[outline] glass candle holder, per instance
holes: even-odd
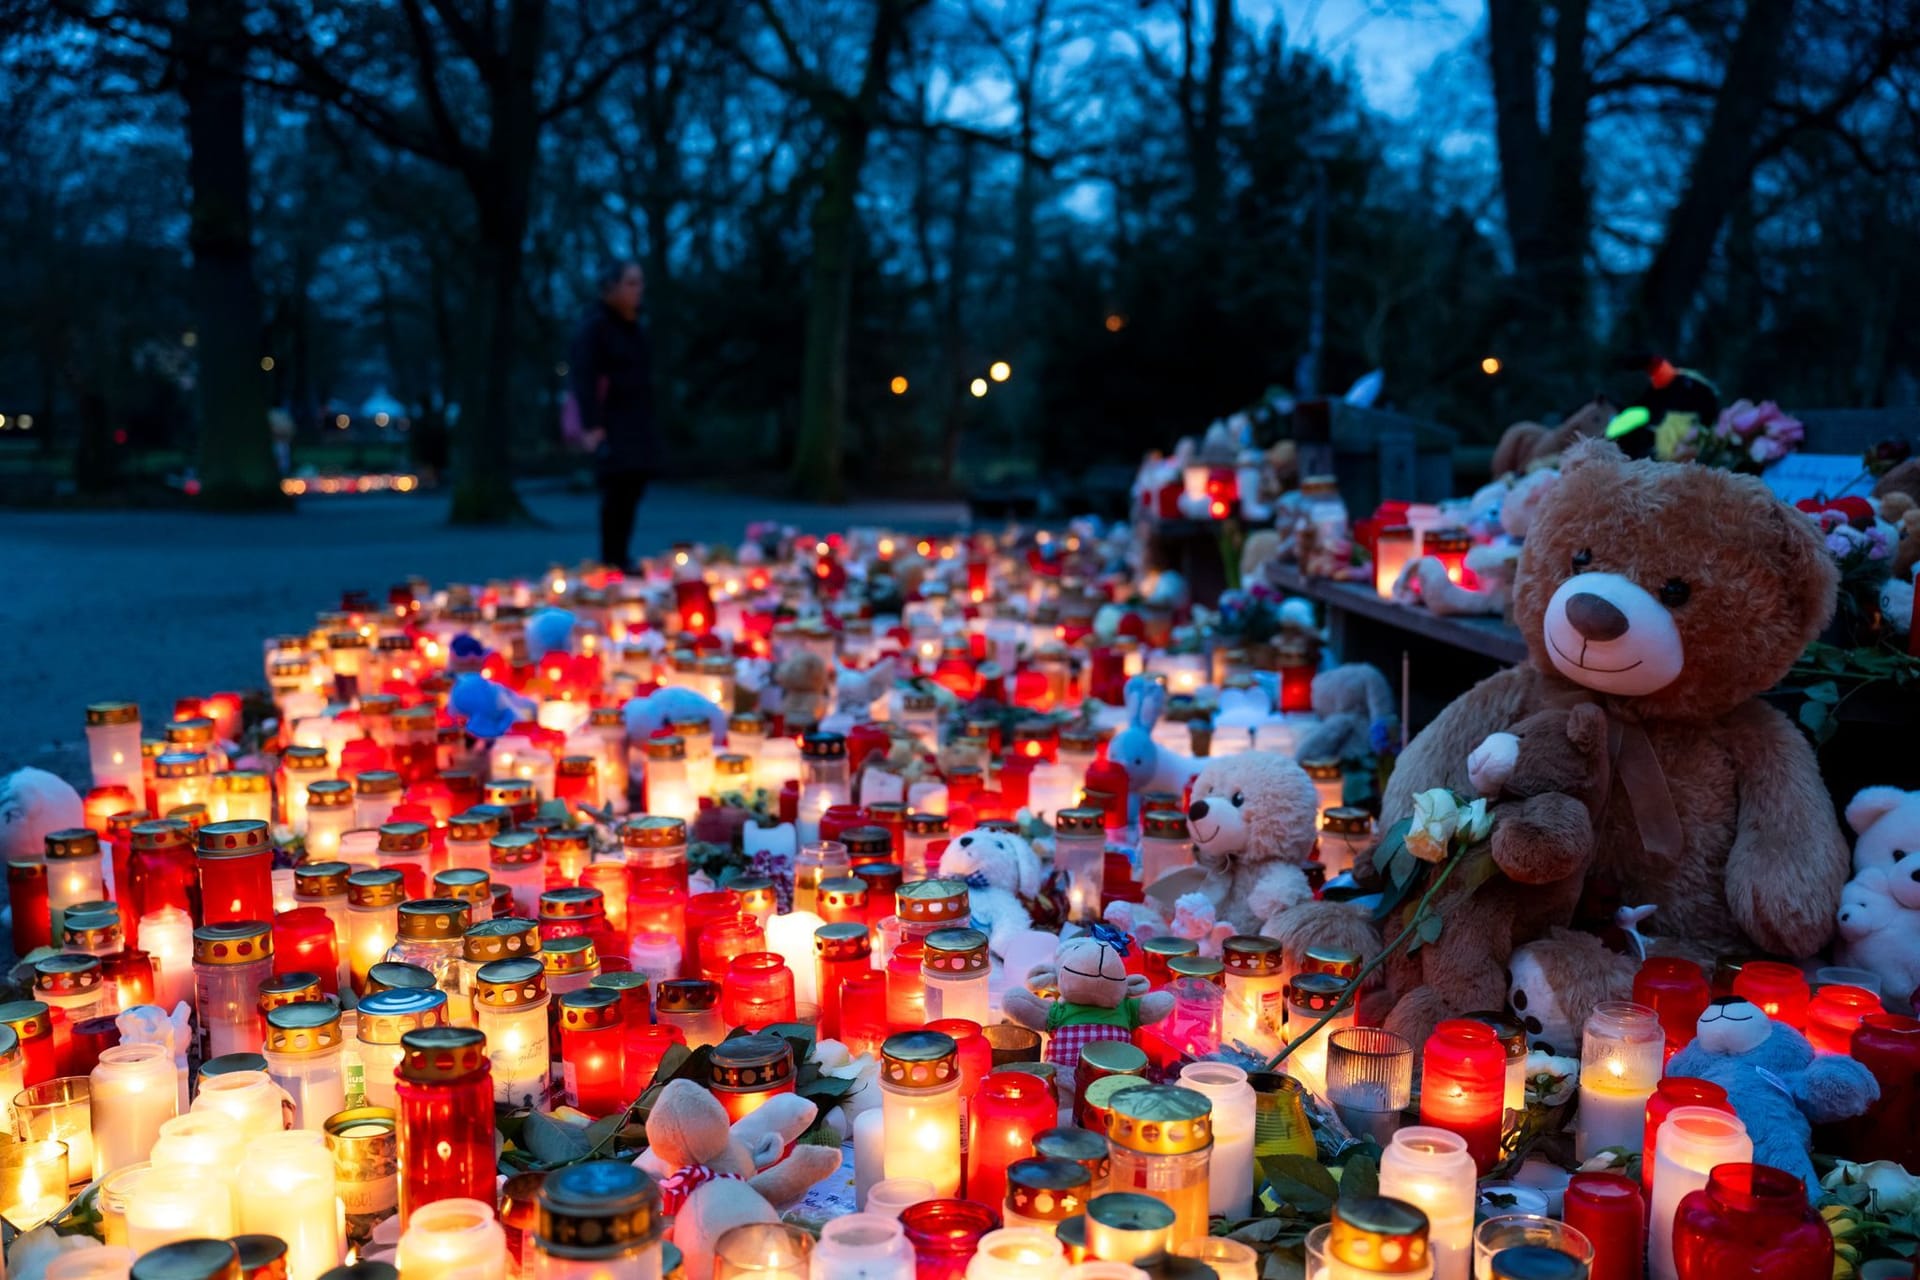
[[[408,1219],[399,1240],[396,1260],[403,1273],[477,1280],[509,1280],[506,1232],[496,1217],[490,1187],[486,1198],[450,1197],[423,1203]]]
[[[557,1170],[545,1177],[538,1192],[536,1224],[526,1244],[531,1280],[605,1280],[617,1276],[643,1280],[661,1280],[664,1221],[660,1192],[652,1178],[629,1163],[597,1159]]]
[[[540,835],[526,831],[507,831],[493,837],[488,841],[489,855],[488,871],[492,885],[505,887],[510,895],[515,916],[538,918],[540,897],[546,884],[546,856]]]
[[[628,1026],[625,1047],[625,1068],[628,1096],[637,1097],[651,1085],[667,1053],[675,1046],[686,1047],[685,1035],[676,1026],[656,1025]]]
[[[25,1088],[12,1097],[12,1109],[15,1132],[21,1142],[56,1141],[66,1144],[69,1176],[78,1185],[95,1177],[95,1156],[91,1112],[91,1086],[88,1077],[57,1077]]]
[[[463,937],[472,924],[469,904],[459,900],[435,898],[404,901],[398,909],[397,936],[384,959],[417,966],[432,974],[435,985],[445,990],[458,990],[458,964],[464,953]]]
[[[190,1181],[173,1177],[158,1167],[146,1171],[129,1189],[126,1210],[127,1245],[141,1258],[164,1246],[182,1241],[223,1239],[234,1234],[235,1216],[228,1184],[225,1180]]]
[[[335,1168],[323,1133],[304,1129],[257,1138],[250,1143],[238,1169],[239,1204],[238,1215],[240,1230],[274,1236],[285,1243],[287,1280],[313,1280],[340,1261],[343,1247],[340,1236],[339,1215],[334,1202]]]
[[[707,932],[723,924],[737,923],[744,909],[739,896],[730,890],[723,889],[694,895],[687,900],[683,915],[685,932],[683,940],[683,976],[691,978],[702,977],[701,941]],[[754,949],[765,950],[764,935],[762,944]]]
[[[294,1002],[271,1010],[266,1014],[267,1032],[263,1050],[270,1078],[292,1099],[292,1128],[318,1131],[325,1120],[346,1106],[346,1085],[340,1009],[331,1001]]]
[[[326,1121],[324,1131],[333,1164],[335,1192],[344,1212],[344,1231],[348,1243],[362,1250],[378,1225],[397,1213],[397,1118],[392,1109],[361,1107],[340,1111]]]
[[[1718,1166],[1750,1162],[1754,1146],[1741,1120],[1736,1116],[1704,1107],[1674,1108],[1658,1131],[1655,1178],[1649,1202],[1648,1276],[1653,1280],[1679,1280],[1674,1247],[1675,1219],[1680,1203],[1691,1193],[1706,1188],[1710,1173]]]
[[[1150,1194],[1166,1202],[1175,1212],[1173,1239],[1206,1235],[1210,1201],[1209,1168],[1213,1142],[1211,1104],[1207,1096],[1187,1088],[1148,1085],[1124,1090],[1112,1099],[1108,1132],[1112,1150],[1110,1186],[1114,1191]]]
[[[485,1036],[496,1105],[518,1108],[545,1109],[550,1097],[550,1060],[548,1010],[550,1002],[542,963],[537,957],[525,956],[488,962],[479,968],[473,993],[476,1025]]]
[[[204,923],[211,924],[245,920],[270,920],[273,916],[272,870],[273,842],[267,822],[260,820],[239,820],[210,823],[196,834],[196,859]]]
[[[876,971],[846,977],[840,988],[841,1021],[839,1037],[854,1054],[868,1053],[877,1054],[890,1029],[887,1014],[887,974]]]
[[[961,1280],[983,1237],[1000,1226],[1000,1218],[990,1207],[969,1201],[947,1198],[934,1198],[915,1204],[901,1213],[900,1220],[915,1255],[917,1280]]]
[[[1476,1227],[1473,1236],[1473,1280],[1494,1280],[1493,1258],[1505,1249],[1530,1246],[1548,1249],[1574,1259],[1584,1268],[1590,1268],[1595,1250],[1583,1233],[1557,1219],[1529,1214],[1507,1214],[1486,1219]]]
[[[1732,983],[1732,993],[1752,1002],[1770,1017],[1804,1033],[1810,996],[1809,984],[1803,972],[1796,965],[1775,961],[1755,960],[1744,964]]]
[[[851,872],[851,856],[844,843],[829,840],[802,844],[794,863],[795,886],[792,909],[819,914],[818,898],[821,884],[825,881],[845,877]]]
[[[1210,1268],[1218,1280],[1259,1280],[1259,1256],[1249,1245],[1224,1237],[1207,1237],[1180,1242],[1171,1250],[1175,1256],[1195,1260]]]
[[[1079,921],[1097,919],[1102,909],[1106,843],[1104,810],[1088,807],[1062,809],[1056,816],[1055,868],[1067,879],[1067,909],[1069,919]]]
[[[1862,988],[1840,984],[1823,985],[1812,995],[1806,1015],[1806,1035],[1817,1052],[1833,1054],[1849,1054],[1854,1032],[1869,1015],[1884,1012],[1884,1007],[1879,996]]]
[[[1331,1222],[1312,1229],[1304,1243],[1306,1280],[1368,1280],[1385,1273],[1427,1280],[1445,1274],[1437,1267],[1428,1236],[1428,1224],[1418,1207],[1385,1196],[1342,1201],[1333,1207]],[[1464,1264],[1458,1274],[1463,1278],[1467,1273]]]
[[[700,979],[676,979],[661,984],[656,994],[655,1015],[657,1023],[677,1028],[690,1048],[717,1044],[725,1038],[727,1029],[720,1012],[721,989],[717,984]]]
[[[1180,1074],[1180,1086],[1202,1094],[1210,1101],[1213,1142],[1209,1171],[1209,1213],[1235,1219],[1248,1217],[1252,1211],[1256,1123],[1256,1094],[1244,1069],[1227,1063],[1201,1062],[1184,1065]]]
[[[559,1014],[563,1088],[567,1104],[591,1116],[611,1115],[626,1106],[624,1067],[624,1030],[618,992],[589,986],[559,996]]]
[[[814,1245],[814,1238],[801,1228],[779,1223],[754,1223],[734,1227],[722,1233],[714,1243],[713,1280],[808,1280],[810,1260]]]
[[[1591,1249],[1590,1280],[1639,1280],[1644,1268],[1645,1222],[1646,1207],[1639,1187],[1627,1176],[1612,1172],[1576,1172],[1566,1188],[1564,1199],[1564,1221],[1567,1228],[1579,1231],[1588,1241]]]
[[[688,828],[685,818],[664,813],[650,813],[631,817],[621,824],[619,831],[623,857],[628,869],[629,883],[632,888],[651,887],[678,891],[684,895],[689,888],[689,872],[687,860]]]
[[[898,1216],[868,1212],[837,1218],[825,1223],[810,1261],[809,1280],[915,1280],[915,1256]]]
[[[782,957],[769,951],[751,951],[737,955],[730,961],[724,984],[723,1016],[730,1026],[758,1031],[776,1023],[791,1023],[798,1017],[794,975]]]
[[[331,779],[323,779],[308,783],[305,790],[305,842],[309,858],[325,860],[339,857],[342,851],[342,841],[346,832],[354,827],[352,783]]]
[[[1646,1103],[1642,1142],[1641,1178],[1643,1187],[1650,1195],[1653,1186],[1657,1160],[1658,1130],[1674,1110],[1683,1106],[1703,1107],[1733,1114],[1726,1091],[1722,1086],[1706,1080],[1687,1077],[1667,1077],[1660,1080]]]
[[[1249,934],[1227,938],[1222,945],[1222,960],[1225,966],[1224,987],[1226,993],[1224,1039],[1245,1044],[1264,1058],[1271,1058],[1284,1044],[1287,981],[1281,944],[1272,939]],[[1185,815],[1178,815],[1184,831]]]
[[[11,1002],[0,1006],[0,1025],[12,1030],[19,1041],[21,1085],[27,1087],[58,1077],[60,1054],[54,1038],[53,1017],[50,1006],[38,1000]]]
[[[1338,1030],[1329,1039],[1327,1063],[1327,1096],[1345,1124],[1356,1134],[1366,1133],[1384,1148],[1399,1127],[1401,1114],[1410,1105],[1414,1054],[1412,1045],[1397,1034],[1378,1027],[1355,1027]]]
[[[1852,1036],[1850,1054],[1872,1072],[1881,1089],[1879,1098],[1864,1115],[1847,1125],[1851,1152],[1858,1160],[1891,1159],[1910,1169],[1920,1167],[1920,1019],[1878,1012],[1865,1017]]]
[[[1002,1228],[983,1237],[966,1270],[967,1280],[1056,1280],[1067,1264],[1062,1245],[1052,1232],[1027,1228]]]
[[[989,1020],[990,961],[987,934],[969,927],[936,930],[925,938],[921,959],[921,973],[927,1021],[949,1018],[964,1019],[984,1026]]]
[[[96,786],[122,786],[137,794],[143,791],[140,712],[136,702],[97,702],[86,706],[85,721],[91,778]]]
[[[841,1038],[841,989],[848,978],[871,972],[871,947],[869,930],[863,923],[821,924],[810,936],[815,958],[815,987],[818,997],[820,1035],[824,1038]],[[777,918],[773,930],[779,930],[781,918]]]
[[[1470,1274],[1476,1190],[1474,1158],[1465,1139],[1457,1133],[1438,1128],[1415,1126],[1397,1131],[1381,1156],[1379,1194],[1411,1206],[1423,1215],[1435,1275],[1460,1280]]]
[[[967,1198],[995,1206],[1008,1198],[1008,1164],[1032,1155],[1035,1136],[1057,1126],[1058,1110],[1050,1083],[1037,1076],[1014,1071],[989,1073],[965,1103],[969,1130],[965,1156]]]
[[[1720,1277],[1746,1275],[1792,1278],[1830,1276],[1834,1267],[1835,1241],[1820,1214],[1807,1204],[1806,1189],[1799,1178],[1770,1166],[1731,1162],[1714,1168],[1705,1186],[1688,1194],[1678,1205],[1673,1230],[1676,1275],[1682,1280],[1716,1280]]]
[[[949,1035],[929,1030],[890,1035],[882,1045],[880,1078],[884,1127],[883,1177],[920,1176],[933,1181],[938,1195],[944,1197],[957,1194],[961,1175],[959,1080],[956,1043]]]
[[[726,1039],[713,1048],[709,1068],[708,1087],[721,1102],[732,1122],[736,1122],[755,1112],[772,1097],[793,1092],[795,1088],[795,1064],[791,1044],[782,1036],[765,1033]]]
[[[1698,965],[1683,957],[1648,957],[1635,974],[1632,991],[1632,1001],[1655,1011],[1665,1036],[1664,1056],[1668,1059],[1693,1039],[1698,1019],[1711,1000],[1711,990],[1704,973]]]
[[[350,873],[347,878],[348,907],[347,911],[348,959],[355,994],[364,994],[367,975],[373,966],[385,960],[398,935],[399,907],[405,896],[402,873],[394,869],[371,869]]]
[[[464,1198],[480,1200],[491,1209],[495,1187],[493,1092],[483,1035],[475,1029],[440,1027],[408,1032],[401,1041],[404,1054],[397,1083],[401,1221],[408,1224],[415,1209],[438,1200]]]
[[[1458,1134],[1465,1140],[1477,1167],[1484,1172],[1498,1162],[1503,1121],[1506,1063],[1506,1050],[1492,1030],[1477,1022],[1457,1019],[1442,1021],[1427,1041],[1423,1054],[1420,1117],[1423,1126],[1441,1128]]]
[[[1067,1229],[1078,1224],[1085,1257],[1106,1261],[1142,1263],[1157,1259],[1166,1253],[1175,1224],[1173,1208],[1154,1196],[1132,1193],[1110,1192],[1094,1198],[1082,1219],[1068,1220],[1055,1230],[1061,1240],[1071,1240]],[[1069,1253],[1080,1252],[1070,1244]]]
[[[1326,1059],[1330,1035],[1353,1026],[1357,1011],[1350,1004],[1309,1035],[1309,1029],[1339,1007],[1348,994],[1351,982],[1334,974],[1301,971],[1289,979],[1286,985],[1287,1031],[1289,1043],[1307,1034],[1307,1039],[1298,1043],[1285,1061],[1286,1070],[1313,1094],[1324,1094],[1326,1087]]]
[[[291,1106],[287,1096],[271,1079],[265,1070],[248,1068],[228,1071],[215,1075],[203,1074],[191,1108],[192,1116],[218,1116],[245,1141],[260,1135],[282,1132]],[[163,1136],[176,1132],[163,1125]],[[166,1163],[156,1155],[154,1162],[157,1166]],[[259,1055],[250,1055],[256,1062]]]
[[[1163,988],[1174,1000],[1173,1013],[1155,1027],[1156,1035],[1177,1053],[1190,1057],[1200,1057],[1218,1051],[1224,1022],[1225,993],[1223,988],[1203,978],[1177,976]],[[1055,1052],[1050,1045],[1049,1053],[1052,1058]]]
[[[171,1051],[162,1045],[121,1045],[103,1050],[89,1077],[89,1103],[94,1141],[94,1178],[147,1160],[163,1124],[177,1115],[178,1093],[175,1065]]]
[[[1641,1149],[1647,1100],[1652,1095],[1664,1068],[1664,1036],[1654,1009],[1626,1002],[1601,1002],[1589,1015],[1583,1033],[1582,1058],[1575,1135],[1577,1158],[1584,1161],[1603,1149],[1618,1147],[1631,1155]]]
[[[204,1058],[236,1052],[257,1052],[263,1038],[263,1023],[258,1009],[260,985],[271,975],[273,963],[271,926],[265,921],[257,920],[202,926],[193,931],[193,969],[195,977],[195,1001]]]
[[[69,1151],[66,1143],[56,1139],[24,1139],[0,1146],[0,1216],[23,1232],[31,1230],[57,1214],[68,1202],[69,1172]]]

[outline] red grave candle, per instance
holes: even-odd
[[[137,919],[167,907],[179,907],[198,919],[198,883],[190,829],[185,823],[170,818],[137,824],[131,831],[133,917]]]
[[[1733,981],[1732,994],[1752,1002],[1773,1019],[1783,1022],[1797,1030],[1804,1031],[1810,995],[1807,979],[1797,966],[1783,962],[1756,960],[1745,964]]]
[[[627,866],[620,862],[598,862],[588,864],[580,873],[579,882],[582,887],[600,890],[607,930],[623,939],[621,950],[624,950],[624,939],[629,930],[629,888]]]
[[[1883,1012],[1884,1006],[1878,997],[1863,988],[1842,984],[1831,984],[1820,988],[1812,997],[1807,1008],[1806,1035],[1816,1051],[1834,1054],[1849,1054],[1853,1033],[1868,1015]]]
[[[1816,1211],[1809,1206],[1803,1181],[1784,1171],[1760,1164],[1722,1164],[1711,1171],[1707,1186],[1683,1197],[1676,1212],[1673,1239],[1674,1264],[1679,1280],[1727,1280],[1728,1276],[1763,1277],[1767,1280],[1827,1280],[1832,1274],[1835,1253],[1832,1233]]]
[[[324,993],[338,996],[337,940],[332,917],[325,908],[310,905],[272,915],[273,957],[273,973],[278,974],[303,971],[318,974]]]
[[[575,886],[564,886],[544,891],[538,899],[541,939],[548,941],[569,937],[588,936],[605,931],[604,897],[598,889]]]
[[[822,814],[819,825],[819,840],[824,841],[839,841],[843,832],[867,824],[864,812],[859,806],[851,804],[835,804],[829,806]]]
[[[440,1199],[467,1198],[495,1203],[496,1175],[493,1088],[483,1033],[474,1028],[438,1027],[406,1032],[402,1038],[402,1057],[396,1073],[399,1213],[403,1225],[417,1207]]]
[[[1033,1155],[1033,1139],[1041,1132],[1058,1126],[1058,1112],[1048,1080],[1021,1070],[990,1073],[974,1094],[969,1110],[970,1130],[966,1161],[966,1197],[987,1204],[999,1204],[1005,1197],[1007,1188],[1006,1167],[1012,1162]]]
[[[871,862],[858,865],[853,870],[854,875],[867,884],[867,908],[864,919],[869,928],[877,929],[886,918],[895,914],[897,893],[904,879],[903,869],[897,864],[889,862]]]
[[[1712,994],[1704,973],[1696,963],[1677,957],[1651,957],[1644,961],[1633,980],[1632,1001],[1654,1009],[1665,1035],[1665,1061],[1694,1038],[1698,1018],[1709,1005]]]
[[[651,885],[636,886],[630,891],[627,902],[627,923],[630,934],[650,933],[679,938],[685,936],[688,899],[685,889]]]
[[[44,861],[23,859],[8,862],[8,884],[12,921],[12,945],[15,952],[23,956],[34,950],[52,945],[51,918],[47,875]]]
[[[697,944],[701,976],[710,982],[725,983],[733,958],[752,952],[766,951],[766,937],[756,918],[750,915],[739,914],[727,919],[715,922],[700,932]]]
[[[624,1050],[624,1065],[627,1094],[635,1098],[650,1085],[667,1052],[675,1045],[686,1046],[685,1034],[678,1026],[657,1024],[638,1027],[627,1026]]]
[[[591,986],[563,993],[558,1000],[564,1095],[570,1105],[595,1118],[616,1113],[631,1099],[626,1093],[624,1054],[625,1041],[620,992]]]
[[[776,1023],[796,1021],[797,1015],[794,975],[779,954],[765,951],[752,951],[735,956],[730,962],[723,987],[723,1016],[729,1026],[743,1027],[750,1031],[758,1031]]]
[[[111,819],[116,815],[136,808],[135,798],[130,788],[119,784],[91,787],[84,800],[84,825],[93,830],[104,842],[111,839]]]
[[[964,1280],[968,1265],[986,1234],[999,1228],[1001,1219],[994,1209],[971,1200],[938,1199],[920,1202],[902,1211],[900,1221],[914,1251],[916,1280]]]
[[[888,1023],[896,1029],[920,1028],[925,1022],[925,990],[922,972],[924,945],[920,940],[903,940],[889,957],[886,975],[886,1015]]]
[[[680,629],[697,637],[704,637],[712,633],[715,611],[709,586],[703,579],[674,582],[676,609],[679,613]]]
[[[857,976],[871,974],[871,941],[868,928],[860,923],[825,924],[815,930],[813,943],[818,975],[819,1033],[823,1038],[842,1039],[842,992],[844,984]]]
[[[44,1002],[28,1000],[0,1005],[0,1023],[14,1031],[19,1039],[22,1056],[22,1085],[29,1087],[55,1078],[61,1074],[59,1067],[59,1049],[53,1034],[52,1010]]]
[[[112,898],[120,906],[125,938],[130,947],[138,942],[138,922],[133,893],[133,859],[131,835],[132,828],[147,820],[147,810],[135,808],[116,813],[108,819],[108,838],[112,868]]]
[[[1852,1035],[1851,1056],[1867,1067],[1880,1085],[1880,1099],[1860,1118],[1848,1126],[1853,1139],[1848,1155],[1857,1161],[1891,1159],[1910,1169],[1920,1168],[1920,1019],[1885,1013],[1868,1014]]]
[[[1503,1110],[1506,1051],[1498,1036],[1484,1024],[1461,1019],[1443,1020],[1424,1045],[1420,1123],[1452,1131],[1463,1138],[1482,1175],[1498,1161]]]
[[[1279,669],[1280,683],[1280,701],[1279,710],[1285,713],[1308,712],[1312,710],[1312,685],[1315,669],[1311,661],[1302,660],[1283,662]]]
[[[1089,792],[1100,792],[1106,798],[1100,802],[1107,813],[1107,829],[1126,827],[1129,803],[1129,781],[1125,769],[1116,763],[1101,759],[1087,767],[1083,788]],[[1090,796],[1088,804],[1094,803]]]
[[[840,1038],[853,1054],[878,1053],[880,1045],[890,1033],[887,1016],[887,974],[870,970],[847,978],[840,986]]]
[[[1616,1172],[1584,1172],[1575,1174],[1564,1192],[1564,1219],[1567,1225],[1585,1234],[1593,1247],[1589,1280],[1640,1280],[1643,1274],[1645,1207],[1640,1190],[1630,1178]]]
[[[153,1004],[155,1000],[155,972],[151,957],[145,951],[129,948],[102,959],[103,982],[112,983],[117,993],[119,1010],[125,1010],[139,1004]]]
[[[866,880],[849,874],[820,881],[817,891],[816,908],[825,923],[867,923],[869,916],[869,893]]]
[[[707,930],[724,921],[737,920],[744,910],[740,895],[731,890],[722,890],[692,895],[686,902],[683,913],[684,928],[682,956],[682,977],[694,978],[701,977],[699,945]]]
[[[1724,1087],[1706,1080],[1688,1077],[1667,1077],[1660,1080],[1647,1102],[1642,1152],[1641,1182],[1649,1198],[1652,1192],[1656,1159],[1658,1130],[1675,1108],[1685,1106],[1704,1107],[1730,1114],[1734,1114]]]

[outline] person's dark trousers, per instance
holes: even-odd
[[[600,514],[601,562],[624,570],[632,565],[630,545],[639,503],[644,496],[648,483],[648,473],[643,470],[603,468],[598,476],[602,497]]]

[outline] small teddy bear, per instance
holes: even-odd
[[[1385,675],[1368,663],[1351,663],[1337,666],[1314,676],[1311,688],[1312,709],[1320,720],[1302,733],[1296,755],[1302,760],[1347,760],[1369,756],[1373,749],[1373,726],[1395,721],[1397,714],[1393,690]]]
[[[1197,865],[1171,872],[1156,882],[1167,895],[1196,890],[1205,894],[1234,933],[1258,934],[1272,916],[1314,896],[1302,867],[1312,859],[1317,839],[1318,796],[1303,769],[1289,757],[1254,750],[1207,761],[1193,782],[1188,815]]]
[[[887,695],[899,674],[895,656],[881,657],[872,667],[858,669],[836,664],[834,675],[834,712],[822,722],[823,729],[844,733],[849,726],[871,720],[874,704]]]
[[[671,1235],[686,1261],[689,1280],[709,1280],[714,1246],[719,1236],[736,1225],[779,1221],[779,1212],[798,1203],[807,1190],[839,1169],[842,1153],[835,1147],[791,1144],[813,1124],[817,1105],[794,1094],[776,1096],[730,1127],[726,1111],[712,1093],[689,1079],[669,1081],[654,1103],[645,1125],[649,1147],[633,1163],[656,1179],[663,1194],[663,1211],[673,1219]]]
[[[940,875],[965,881],[969,887],[970,912],[975,926],[988,933],[990,952],[1003,959],[1012,940],[1033,927],[1035,921],[1028,904],[1041,893],[1047,874],[1029,841],[1014,833],[977,827],[950,840],[940,860]]]
[[[772,686],[779,691],[778,709],[783,716],[789,733],[801,732],[817,725],[825,710],[827,697],[833,686],[834,674],[831,664],[818,653],[806,648],[797,648],[777,661],[772,674]]]
[[[638,745],[675,721],[705,718],[710,724],[715,743],[724,743],[728,725],[727,713],[711,700],[689,688],[670,686],[630,700],[625,704],[622,714],[628,741]]]
[[[1878,786],[1863,789],[1849,802],[1844,816],[1857,835],[1852,863],[1856,874],[1877,868],[1886,870],[1889,890],[1903,906],[1920,910],[1920,792],[1907,792],[1894,787]]]
[[[1805,1037],[1784,1024],[1774,1022],[1758,1006],[1739,996],[1716,998],[1698,1020],[1696,1038],[1669,1061],[1665,1074],[1705,1079],[1721,1085],[1752,1140],[1755,1162],[1780,1168],[1801,1178],[1811,1199],[1821,1192],[1810,1158],[1813,1125],[1860,1117],[1879,1097],[1879,1085],[1869,1069],[1844,1054],[1816,1054]]]
[[[1920,906],[1905,904],[1895,888],[1914,889],[1912,881],[1894,881],[1888,868],[1875,866],[1859,872],[1844,888],[1836,919],[1841,940],[1837,956],[1843,963],[1872,971],[1878,975],[1889,998],[1896,1004],[1910,996],[1920,996]]]
[[[52,773],[32,767],[24,767],[0,778],[0,851],[9,860],[43,860],[45,852],[45,837],[52,832],[86,826],[81,797],[70,784]]]
[[[1594,934],[1554,927],[1544,938],[1515,948],[1508,962],[1509,984],[1505,1003],[1526,1030],[1530,1048],[1558,1056],[1578,1056],[1586,1020],[1593,1008],[1604,1001],[1629,999],[1638,962],[1631,956],[1611,950]]]
[[[1084,1047],[1101,1040],[1132,1041],[1138,1028],[1156,1023],[1173,1013],[1173,996],[1152,990],[1146,976],[1126,973],[1125,963],[1131,940],[1107,925],[1095,923],[1090,933],[1061,943],[1054,964],[1036,966],[1026,974],[1026,987],[1008,991],[1003,1004],[1007,1018],[1032,1030],[1049,1033],[1047,1060],[1054,1063],[1063,1079],[1063,1089],[1069,1088]],[[1058,990],[1057,1000],[1036,994],[1042,990]]]

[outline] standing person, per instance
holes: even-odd
[[[600,559],[604,564],[624,570],[632,566],[630,544],[638,507],[657,462],[658,449],[653,420],[651,347],[639,314],[645,285],[640,264],[623,261],[611,264],[598,278],[599,295],[575,338],[570,358],[571,396],[578,423],[569,423],[569,430],[594,457],[601,496],[600,523]]]

